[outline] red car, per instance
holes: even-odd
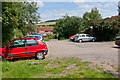
[[[75,36],[78,34],[80,33],[78,33],[74,35],[69,37],[70,40],[73,41],[75,40]]]
[[[15,39],[8,44],[8,45],[3,48],[0,49],[1,53],[0,52],[0,57],[2,57],[4,59],[9,59],[18,58],[31,57],[35,57],[37,59],[44,59],[46,54],[47,54],[48,51],[47,46],[44,42],[41,41],[37,38],[18,38],[20,39]]]

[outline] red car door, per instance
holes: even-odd
[[[7,54],[7,58],[21,58],[25,56],[26,55],[25,48],[25,39],[21,39],[23,40],[16,40],[11,43],[6,50]]]
[[[34,39],[26,39],[26,51],[29,53],[28,56],[35,56],[36,51],[38,44],[36,40]]]

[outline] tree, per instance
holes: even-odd
[[[2,5],[2,35],[3,45],[8,43],[10,41],[15,38],[22,37],[32,31],[34,31],[34,29],[32,29],[31,25],[35,23],[36,22],[38,22],[40,17],[39,14],[38,12],[37,14],[38,7],[36,7],[37,5],[37,3],[33,2],[29,3],[31,2],[3,2]]]
[[[90,20],[99,19],[103,18],[101,16],[101,14],[99,14],[99,10],[95,7],[96,8],[92,8],[91,12],[86,12],[83,16],[84,21],[85,20]]]
[[[84,13],[83,17],[84,21],[84,25],[87,29],[90,25],[90,21],[95,20],[102,19],[101,14],[100,14],[98,9],[95,7],[96,8],[92,8],[91,12],[88,12]]]
[[[95,20],[91,23],[93,27],[92,34],[93,32],[93,36],[95,36],[98,41],[110,41],[115,39],[115,38],[118,34],[120,30],[118,26],[119,25],[118,21],[118,17],[114,18],[108,18],[99,20]]]
[[[120,17],[120,0],[118,3],[118,14]]]
[[[75,33],[80,33],[83,29],[82,23],[83,25],[82,21],[83,22],[82,18],[77,17],[73,16],[71,17],[67,15],[66,15],[64,16],[63,17],[63,18],[58,20],[56,23],[56,25],[55,32],[53,33],[60,35],[58,36],[67,38],[71,36],[72,35],[77,34]]]

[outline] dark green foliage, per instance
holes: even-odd
[[[77,17],[73,16],[71,17],[67,15],[63,16],[63,18],[58,20],[56,23],[56,28],[54,29],[54,33],[58,35],[59,37],[63,37],[68,38],[72,35],[77,34],[75,33],[79,33],[85,28],[82,26],[83,22],[82,24],[83,20],[84,19]]]
[[[86,12],[83,16],[84,20],[90,20],[99,19],[103,18],[101,16],[101,14],[99,14],[99,9],[98,11],[96,7],[94,8],[92,8],[91,12]]]
[[[118,26],[119,25],[117,20],[119,19],[112,18],[108,19],[106,17],[106,19],[98,21],[96,21],[92,22],[93,29],[92,32],[93,36],[95,36],[96,37],[98,41],[111,41],[115,39],[115,38],[118,34],[120,30]]]
[[[34,28],[32,26],[35,22],[39,21],[39,17],[40,18],[38,13],[37,12],[38,8],[36,7],[37,3],[33,2],[29,3],[30,2],[3,2],[2,5],[2,37],[3,45],[7,44],[7,43],[15,38],[23,37],[25,35],[30,33],[31,32],[35,32]]]
[[[120,0],[118,3],[118,14],[120,17]]]
[[[97,38],[97,41],[110,41],[114,40],[117,35],[120,35],[120,17],[119,16],[117,17],[118,16],[115,17],[103,19],[100,18],[102,18],[101,15],[100,15],[98,10],[96,9],[98,8],[93,8],[90,13],[88,12],[86,12],[83,16],[84,22],[85,20],[85,24],[86,30],[85,28],[85,33],[91,34],[93,36]],[[93,27],[93,29],[89,28],[92,27]]]
[[[56,29],[55,27],[54,32],[56,35],[57,33],[59,37],[63,37],[68,38],[72,35],[76,34],[77,33],[85,33],[83,32],[88,33],[90,32],[87,32],[90,30],[88,30],[91,24],[90,25],[91,20],[97,19],[101,19],[102,18],[100,13],[99,15],[99,10],[98,12],[97,8],[92,8],[91,12],[86,12],[83,16],[83,18],[78,17],[74,16],[71,17],[67,15],[63,16],[63,18],[58,20],[56,23]],[[88,31],[86,31],[87,29]]]
[[[86,12],[83,16],[83,18],[81,18],[74,16],[71,17],[67,15],[63,16],[63,18],[58,20],[56,23],[56,28],[54,29],[54,33],[58,35],[57,36],[60,38],[62,37],[67,38],[77,33],[86,33],[97,38],[97,41],[110,41],[114,40],[116,36],[120,35],[120,16],[113,17],[104,19],[103,20],[100,13],[99,15],[99,10],[96,9],[98,8],[92,8],[91,12]]]
[[[84,25],[86,28],[90,27],[90,23],[93,19],[94,20],[102,19],[101,14],[99,14],[99,9],[98,11],[96,7],[94,8],[92,8],[91,12],[86,12],[83,16],[84,21]]]
[[[50,39],[54,39],[55,37],[55,35],[53,34],[48,34],[44,37],[44,41],[49,41]]]

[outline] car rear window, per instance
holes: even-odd
[[[34,46],[38,45],[37,41],[34,39],[26,39],[26,46]]]
[[[86,37],[89,37],[87,34]]]
[[[116,40],[120,40],[120,38],[116,38]]]

